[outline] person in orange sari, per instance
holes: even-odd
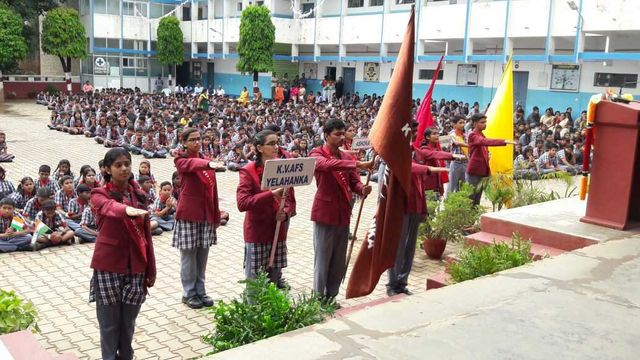
[[[275,100],[279,103],[277,104],[282,105],[282,103],[284,100],[284,88],[283,88],[281,83],[278,83],[278,84],[275,90]]]

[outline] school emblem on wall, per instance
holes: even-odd
[[[363,78],[364,81],[375,82],[379,81],[379,75],[380,65],[379,63],[371,62],[365,62],[364,65],[364,74]]]

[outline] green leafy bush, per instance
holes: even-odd
[[[44,90],[45,92],[55,96],[59,94],[59,89],[56,87],[50,84],[48,84],[45,88]]]
[[[514,232],[511,244],[505,243],[496,243],[486,246],[466,246],[459,253],[459,261],[452,263],[449,267],[449,272],[454,282],[461,282],[515,267],[531,262],[533,258],[530,254],[531,242],[522,238],[520,234]]]
[[[459,191],[448,195],[443,201],[441,205],[436,195],[435,199],[432,194],[427,193],[427,206],[429,213],[428,218],[419,226],[419,238],[425,237],[431,239],[440,239],[448,241],[454,241],[462,239],[464,235],[464,230],[474,226],[478,221],[482,212],[480,208],[474,205],[470,197],[473,192],[473,187],[467,184],[463,184]]]
[[[203,337],[204,342],[213,346],[212,354],[240,346],[320,322],[335,312],[335,303],[324,304],[317,295],[300,295],[294,300],[287,291],[280,290],[261,273],[257,279],[241,281],[247,285],[245,295],[240,299],[235,299],[228,303],[221,301],[211,311],[214,315],[214,319],[216,326],[215,330]]]
[[[31,302],[25,302],[12,291],[0,290],[0,335],[28,329],[30,328],[34,333],[39,331],[37,324],[37,311]]]

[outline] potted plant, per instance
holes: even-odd
[[[37,320],[37,313],[34,306],[30,301],[26,302],[19,297],[12,291],[7,291],[0,289],[0,335],[6,334],[23,330],[30,330],[34,332],[40,331],[36,322]]]
[[[459,241],[464,237],[465,233],[476,227],[481,211],[478,207],[474,206],[470,196],[473,190],[471,186],[465,185],[457,192],[449,194],[442,202],[427,194],[427,200],[429,215],[425,221],[419,226],[419,236],[423,242],[423,248],[428,257],[434,259],[440,259],[446,247],[447,242],[452,241]]]

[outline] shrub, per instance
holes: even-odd
[[[50,84],[48,84],[45,88],[44,90],[45,92],[55,96],[59,94],[59,89],[56,87]]]
[[[495,273],[504,270],[523,265],[532,261],[534,257],[530,256],[531,242],[522,238],[520,234],[514,232],[511,244],[505,243],[496,243],[486,246],[467,246],[459,252],[459,261],[451,264],[449,268],[449,272],[454,282],[460,282]]]
[[[473,192],[473,187],[468,184],[463,184],[459,191],[454,193],[450,193],[442,202],[442,207],[438,200],[439,195],[434,198],[432,193],[427,193],[427,206],[429,213],[427,220],[420,224],[419,231],[419,238],[426,237],[430,239],[439,239],[447,241],[455,241],[461,239],[464,234],[464,230],[474,226],[478,221],[482,211],[479,207],[473,205],[473,202],[470,197]]]
[[[37,313],[35,308],[31,302],[25,302],[12,291],[0,290],[0,335],[28,329],[30,328],[34,333],[39,331],[37,324]]]
[[[241,299],[235,299],[228,303],[221,301],[211,311],[214,315],[216,327],[213,332],[203,337],[204,342],[213,346],[211,354],[223,351],[323,321],[325,317],[333,315],[335,308],[335,303],[324,304],[317,295],[299,295],[294,301],[288,291],[279,290],[264,274],[260,274],[258,278],[243,281],[247,286],[245,294]]]

